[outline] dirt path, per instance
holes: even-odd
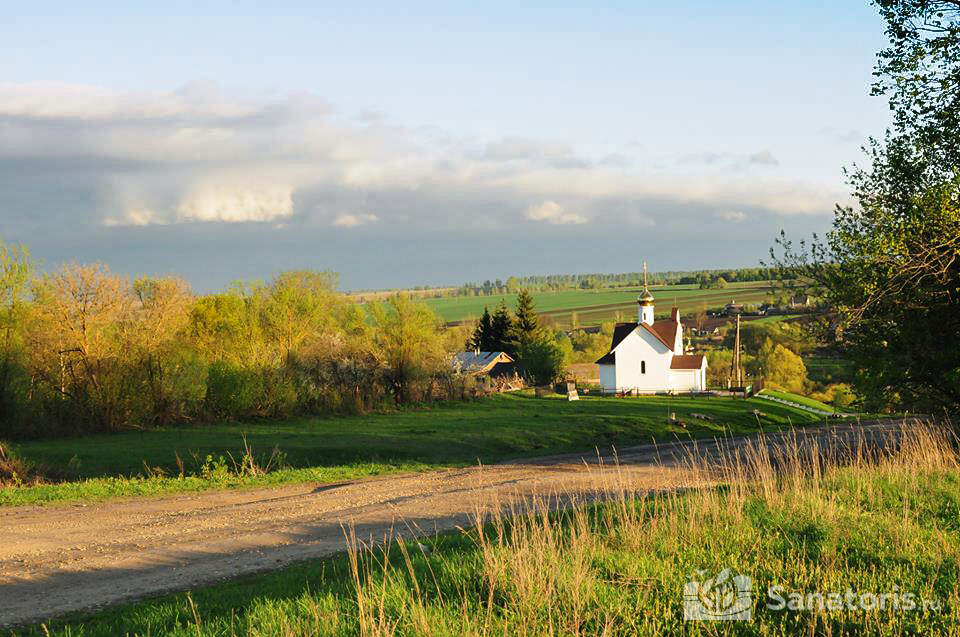
[[[598,458],[596,454],[572,454],[475,468],[386,477],[339,484],[205,493],[153,499],[126,499],[93,504],[0,509],[0,626],[43,620],[71,611],[94,608],[164,592],[187,589],[234,576],[272,569],[303,559],[330,555],[345,549],[344,525],[353,525],[359,538],[381,538],[391,530],[429,534],[467,524],[481,507],[519,505],[537,495],[569,495],[628,489],[639,492],[683,487],[696,478],[685,466],[691,452],[712,463],[728,450],[742,449],[749,439],[727,441],[638,446],[619,451],[617,468],[600,468],[597,463],[614,464],[612,457]],[[799,439],[823,448],[841,446],[865,437],[873,445],[884,445],[895,426],[884,422],[800,432]],[[785,438],[775,435],[765,438],[769,446],[783,446]]]

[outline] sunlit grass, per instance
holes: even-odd
[[[296,418],[285,421],[188,426],[28,442],[9,448],[24,461],[45,464],[72,479],[55,484],[0,488],[0,506],[101,499],[119,496],[156,495],[213,489],[347,480],[390,473],[472,465],[524,457],[679,439],[737,435],[821,421],[809,412],[757,399],[666,397],[620,399],[587,397],[574,403],[558,398],[536,398],[528,393],[499,395],[485,400],[410,408],[393,412],[330,418]],[[263,475],[236,470],[246,452],[244,441],[259,464],[266,464],[275,448],[283,460]],[[712,422],[689,417],[692,412],[710,415]],[[687,424],[683,427],[667,420],[672,413]]]
[[[556,502],[544,498],[510,516],[496,508],[478,515],[477,524],[459,533],[373,545],[349,534],[351,549],[345,557],[307,563],[268,575],[248,578],[15,633],[21,635],[130,635],[571,635],[731,634],[754,635],[952,635],[960,623],[960,474],[952,440],[941,430],[919,427],[903,433],[902,443],[879,455],[860,443],[825,449],[789,442],[773,457],[758,444],[718,468],[691,456],[695,477],[688,491],[638,495],[615,467],[597,475],[596,489],[571,510],[552,512]],[[752,622],[684,622],[682,588],[691,576],[709,577],[726,568],[754,577]],[[778,585],[786,591],[878,593],[899,589],[935,603],[940,608],[779,611],[767,609],[767,587]],[[593,504],[588,499],[602,493],[607,501]]]

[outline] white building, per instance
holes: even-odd
[[[654,299],[646,284],[646,267],[644,266],[644,286],[642,294],[638,301],[638,322],[618,323],[615,328],[609,352],[598,360],[600,381],[604,393],[646,393],[702,391],[706,389],[706,357],[702,355],[685,355],[683,347],[683,328],[677,307],[672,308],[671,319],[654,321]]]

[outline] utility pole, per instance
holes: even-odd
[[[743,377],[741,363],[740,314],[736,315],[735,341],[728,383],[733,387],[743,387]]]

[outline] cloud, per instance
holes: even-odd
[[[578,214],[566,211],[562,206],[551,200],[547,200],[539,204],[532,205],[527,208],[526,215],[528,219],[536,221],[544,221],[555,225],[582,224],[587,222],[586,218]]]
[[[707,152],[684,155],[680,159],[680,164],[688,164],[710,166],[714,166],[721,169],[734,170],[742,170],[751,166],[778,166],[780,161],[768,150],[745,154],[741,154],[721,152]]]
[[[132,208],[124,211],[119,217],[109,217],[104,220],[104,225],[109,227],[118,226],[144,226],[156,224],[162,225],[166,223],[155,211],[143,208]]]
[[[499,161],[540,159],[547,158],[560,158],[572,155],[573,149],[568,143],[553,141],[514,137],[508,137],[488,144],[483,155],[485,159],[495,160]]]
[[[377,222],[379,219],[375,214],[356,214],[344,213],[337,216],[332,223],[333,226],[349,228]]]
[[[272,185],[259,187],[230,185],[200,187],[189,193],[176,210],[178,221],[227,222],[233,223],[274,221],[281,218],[290,217],[293,213],[292,189],[285,185]]]
[[[730,210],[726,210],[722,211],[714,212],[714,216],[725,221],[738,222],[742,222],[747,218],[746,214],[740,211]]]
[[[518,215],[570,234],[589,220],[594,228],[645,226],[663,233],[680,224],[688,232],[717,211],[745,211],[753,222],[770,217],[829,215],[845,192],[767,169],[778,161],[770,152],[736,153],[719,150],[692,155],[652,155],[653,150],[583,153],[571,141],[510,136],[491,140],[458,137],[454,131],[396,125],[385,115],[338,113],[326,100],[312,95],[263,96],[229,93],[209,84],[192,84],[171,92],[132,92],[64,84],[0,84],[0,235],[63,234],[65,244],[73,237],[66,229],[120,226],[173,233],[189,223],[193,232],[261,225],[301,233],[320,228],[370,226],[397,239],[424,232],[525,231],[516,224]]]
[[[753,165],[771,166],[775,166],[779,165],[779,161],[768,151],[764,150],[750,155],[746,159],[746,163]]]

